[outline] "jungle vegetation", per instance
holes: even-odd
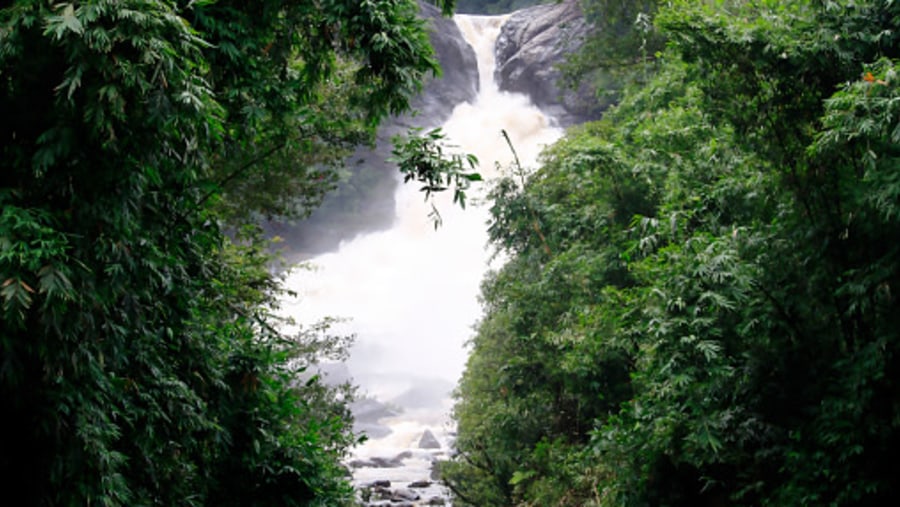
[[[888,505],[897,494],[898,372],[900,225],[900,77],[900,5],[891,0],[695,0],[640,1],[582,0],[597,32],[566,69],[571,79],[611,79],[619,103],[602,120],[574,128],[531,169],[514,164],[492,190],[491,244],[508,260],[482,284],[485,313],[471,342],[471,356],[456,395],[457,457],[441,469],[460,506]],[[277,309],[280,287],[254,219],[255,214],[303,215],[319,203],[346,152],[371,138],[381,117],[404,110],[426,75],[438,71],[413,2],[406,0],[235,1],[95,0],[56,3],[21,0],[0,3],[0,400],[5,423],[0,440],[0,486],[22,506],[188,506],[351,505],[353,495],[339,461],[355,441],[346,407],[349,388],[327,386],[309,371],[317,360],[342,355],[346,339],[330,335],[327,321],[286,336]],[[408,179],[436,189],[476,180],[465,157],[444,161],[431,133],[397,148]]]
[[[332,185],[336,168],[351,148],[372,139],[375,127],[384,116],[404,111],[425,77],[439,70],[413,0],[240,1],[92,0],[65,2],[18,0],[0,4],[0,378],[3,431],[0,435],[0,484],[5,500],[24,506],[334,506],[351,504],[353,495],[340,461],[357,438],[350,430],[346,388],[327,386],[309,370],[319,359],[341,356],[347,340],[329,334],[327,321],[287,336],[276,308],[281,290],[253,216],[263,214],[303,216]],[[441,177],[433,164],[424,179]],[[448,15],[453,1],[439,2]]]
[[[460,506],[884,506],[897,497],[900,472],[894,453],[900,443],[900,166],[900,3],[888,0],[676,0],[661,2],[583,1],[594,16],[629,3],[640,15],[594,17],[597,22],[620,20],[621,46],[591,44],[569,64],[584,76],[600,67],[619,68],[623,82],[619,103],[599,121],[574,128],[546,152],[536,169],[513,165],[492,190],[490,236],[494,249],[508,260],[482,283],[484,314],[470,343],[471,355],[456,393],[457,457],[441,469]]]

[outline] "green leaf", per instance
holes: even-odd
[[[80,21],[75,14],[75,9],[73,4],[65,4],[64,11],[62,15],[62,22],[67,28],[78,35],[83,35],[84,29]]]
[[[514,486],[520,483],[528,480],[536,476],[537,472],[533,470],[522,471],[517,469],[513,474],[511,478],[508,483]]]

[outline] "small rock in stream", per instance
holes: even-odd
[[[371,494],[375,496],[377,499],[386,500],[390,500],[393,496],[393,492],[389,488],[383,487],[378,486],[371,489]]]
[[[394,491],[390,501],[394,502],[411,501],[418,501],[421,497],[416,493],[407,489],[399,489]]]
[[[349,462],[349,467],[354,469],[359,468],[395,468],[403,466],[403,460],[413,457],[412,451],[405,451],[400,453],[392,458],[378,457],[372,457],[368,459],[357,459]]]
[[[441,444],[430,430],[426,429],[419,442],[418,447],[422,449],[441,449]]]

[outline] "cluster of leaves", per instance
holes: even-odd
[[[329,168],[350,145],[368,137],[381,117],[404,109],[427,73],[438,71],[415,1],[405,0],[240,1],[94,0],[57,3],[22,0],[4,3],[0,11],[0,252],[0,400],[6,424],[0,440],[0,482],[6,495],[22,505],[330,505],[345,505],[353,498],[339,461],[353,441],[345,402],[348,389],[328,387],[309,373],[313,364],[345,342],[327,333],[327,323],[287,336],[275,314],[279,292],[258,234],[238,227],[252,213],[280,213],[314,205],[330,182]]]
[[[657,28],[670,43],[651,81],[629,89],[622,102],[599,122],[578,127],[545,153],[541,167],[525,181],[505,178],[493,189],[491,240],[510,260],[482,285],[486,313],[471,344],[472,354],[457,392],[458,458],[441,468],[460,505],[792,505],[880,505],[897,496],[897,464],[891,453],[900,436],[898,302],[900,207],[900,61],[900,5],[890,1],[750,2],[673,2],[658,13]]]
[[[471,154],[464,154],[453,151],[454,146],[446,146],[447,139],[441,128],[436,128],[423,133],[423,129],[413,129],[405,136],[397,136],[393,139],[392,162],[396,163],[405,183],[413,181],[423,184],[420,189],[424,194],[427,201],[433,194],[453,188],[453,204],[465,209],[468,188],[472,182],[482,181],[481,175],[475,171],[478,165],[478,158]],[[436,229],[441,225],[442,220],[436,207],[432,204],[431,218]]]

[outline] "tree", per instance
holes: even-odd
[[[330,180],[327,168],[348,144],[364,139],[384,115],[404,110],[425,74],[438,70],[413,1],[355,1],[180,2],[164,0],[86,1],[55,4],[24,0],[0,8],[0,157],[5,162],[0,182],[0,297],[0,399],[9,425],[0,440],[0,471],[5,491],[24,505],[343,505],[351,495],[338,461],[353,442],[341,391],[325,387],[316,376],[298,384],[297,372],[309,368],[327,347],[340,345],[322,327],[284,337],[274,313],[279,287],[270,272],[257,235],[237,234],[250,211],[283,213],[297,203],[282,192],[265,199],[243,194],[277,182],[287,192],[299,192],[301,210],[315,204]],[[441,2],[447,13],[454,2]]]
[[[480,488],[459,495],[465,505],[879,505],[896,495],[896,464],[889,451],[897,442],[897,299],[891,294],[898,277],[896,156],[897,8],[893,2],[684,2],[661,8],[655,22],[669,45],[648,81],[628,87],[620,105],[595,124],[573,131],[546,155],[542,167],[522,183],[504,182],[495,190],[491,240],[509,253],[510,261],[483,286],[486,308],[457,397],[460,456],[449,468],[449,481],[474,479]]]

